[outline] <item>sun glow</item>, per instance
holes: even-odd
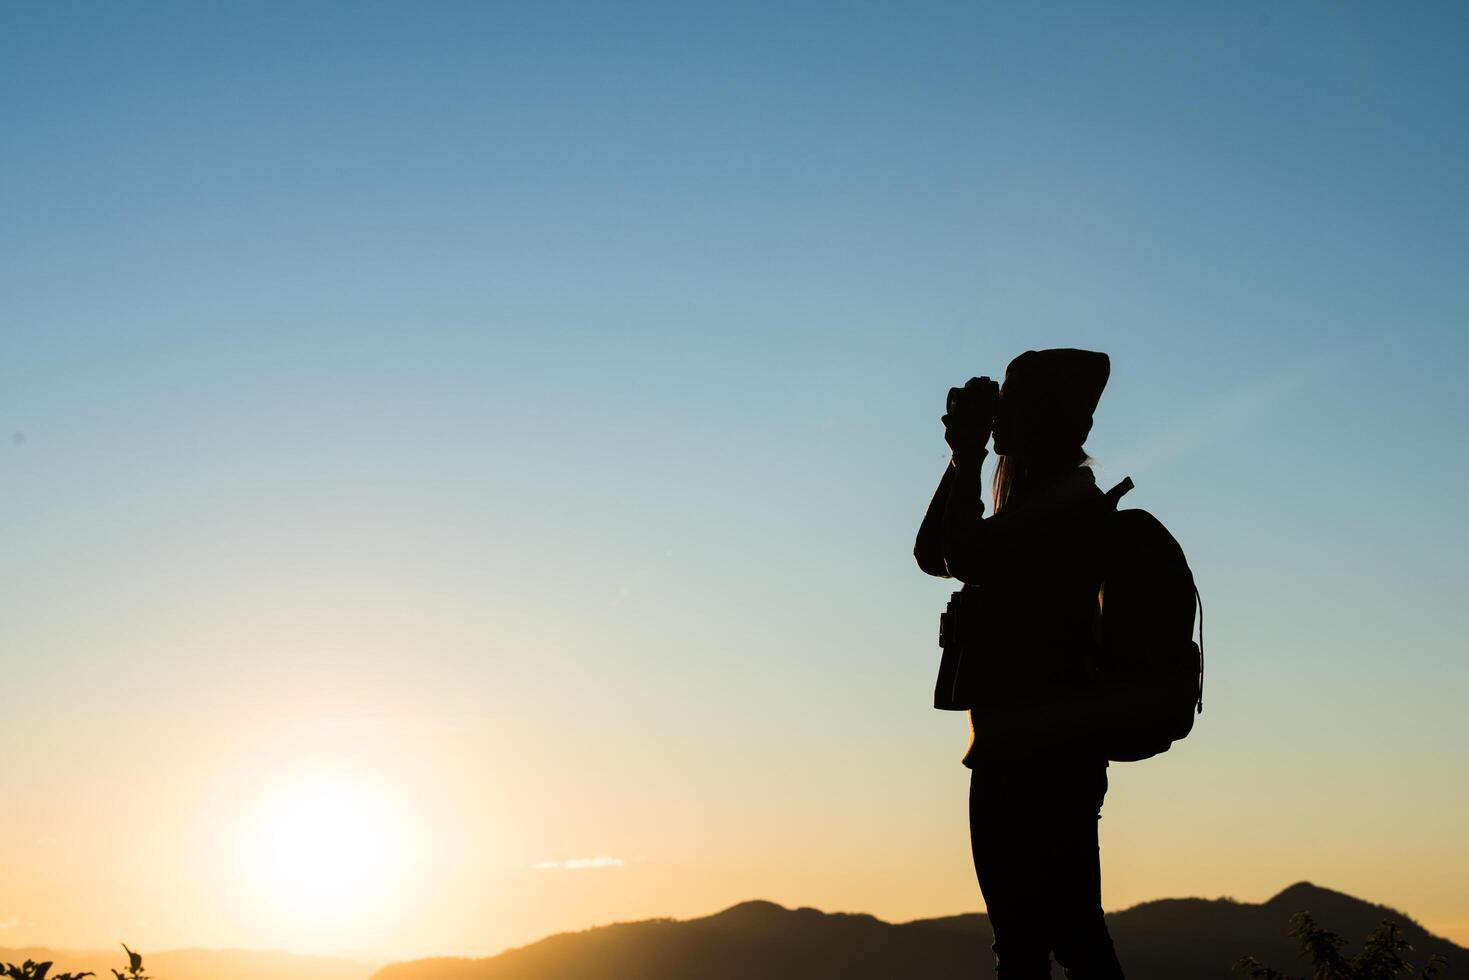
[[[392,808],[366,785],[335,775],[317,775],[288,784],[264,800],[245,830],[241,851],[242,873],[281,911],[323,919],[338,919],[389,893],[403,863],[407,845]]]

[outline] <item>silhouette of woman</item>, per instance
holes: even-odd
[[[1049,978],[1051,954],[1075,980],[1120,980],[1123,976],[1102,914],[1097,827],[1107,783],[1107,758],[1086,738],[1085,729],[1058,717],[1065,692],[1085,686],[1100,577],[1097,515],[1103,499],[1082,448],[1111,365],[1105,354],[1072,349],[1026,351],[1008,365],[1001,388],[989,406],[944,416],[945,438],[953,453],[918,533],[914,554],[921,569],[930,575],[958,578],[975,598],[984,634],[964,640],[982,651],[970,709],[971,743],[962,763],[971,769],[969,812],[973,861],[993,932],[997,975],[1003,980]],[[985,518],[980,473],[991,433],[999,461],[993,484],[994,516]],[[988,379],[972,379],[963,390],[970,406],[983,406]]]

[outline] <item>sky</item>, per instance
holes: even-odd
[[[1402,909],[1439,934],[1469,944],[1469,712],[1462,602],[1469,585],[1464,379],[1469,340],[1466,9],[1454,4],[261,3],[0,4],[0,670],[4,694],[0,946],[253,946],[391,957],[490,953],[558,931],[641,917],[703,915],[752,897],[900,920],[982,909],[967,850],[964,717],[930,708],[938,615],[952,586],[916,570],[911,539],[946,458],[940,421],[946,389],[1032,348],[1068,346],[1108,351],[1114,368],[1087,445],[1103,486],[1132,475],[1130,504],[1158,515],[1185,547],[1207,611],[1205,710],[1190,738],[1156,760],[1114,765],[1101,827],[1105,907],[1188,894],[1259,902],[1302,879]]]

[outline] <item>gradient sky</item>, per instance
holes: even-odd
[[[1106,907],[1183,894],[1260,901],[1301,878],[1404,909],[1435,931],[1469,943],[1469,843],[1466,458],[1469,14],[1457,3],[1003,4],[277,4],[11,3],[0,6],[0,664],[4,695],[0,945],[263,946],[401,955],[491,952],[559,930],[636,917],[700,915],[754,897],[901,919],[981,908],[967,853],[963,717],[930,709],[937,616],[949,589],[912,565],[911,538],[946,456],[938,421],[946,388],[1032,347],[1077,346],[1109,351],[1114,368],[1089,445],[1105,485],[1124,476],[1185,546],[1206,602],[1206,712],[1190,739],[1159,760],[1114,767],[1102,827]],[[330,784],[371,814],[352,902],[302,903],[260,867],[252,842],[284,812],[270,800]]]

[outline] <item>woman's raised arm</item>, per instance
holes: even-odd
[[[941,516],[941,550],[945,571],[949,576],[970,584],[979,578],[982,541],[990,523],[984,520],[982,466],[987,453],[981,449],[955,458],[950,467],[952,478],[948,497]]]
[[[921,570],[930,575],[941,577],[950,577],[945,565],[943,549],[943,520],[954,479],[955,467],[947,464],[924,517],[915,541],[914,556]]]

